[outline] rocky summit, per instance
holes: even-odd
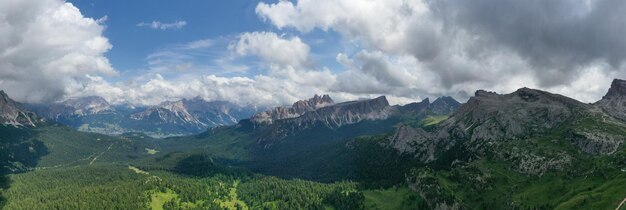
[[[286,121],[298,127],[309,127],[317,124],[321,124],[330,128],[337,128],[345,125],[357,123],[366,120],[378,120],[385,119],[392,114],[392,110],[385,96],[376,97],[378,98],[346,102],[330,105],[322,103],[324,106],[304,113],[300,116]]]
[[[307,100],[301,100],[296,102],[290,107],[277,107],[273,109],[263,112],[258,113],[251,117],[250,120],[255,123],[260,124],[272,124],[274,121],[284,119],[300,117],[305,113],[309,111],[313,111],[319,108],[332,105],[334,104],[334,102],[329,95],[320,96],[316,94],[314,97]]]
[[[0,90],[0,124],[7,125],[12,125],[17,127],[20,126],[29,126],[36,127],[37,118],[35,114],[31,112],[25,110],[21,108],[21,105],[11,99],[4,91]]]
[[[614,79],[606,95],[599,101],[594,104],[599,107],[603,110],[610,115],[623,121],[626,121],[626,80]]]

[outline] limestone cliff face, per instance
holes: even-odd
[[[314,106],[307,106],[309,110],[296,117],[285,118],[283,119],[274,118],[270,121],[258,121],[258,115],[254,118],[249,121],[245,120],[240,123],[251,123],[255,129],[260,129],[263,134],[259,136],[259,142],[263,142],[270,144],[276,140],[282,139],[290,135],[298,134],[300,132],[315,128],[322,128],[337,129],[344,126],[358,123],[369,120],[371,121],[387,119],[397,112],[397,108],[389,105],[386,97],[383,96],[372,99],[367,99],[334,104],[329,104],[327,99],[325,102],[308,103],[311,105],[318,104],[317,108],[313,109]],[[276,110],[284,110],[282,109],[275,109],[264,113],[276,113]]]
[[[36,127],[37,118],[35,114],[31,112],[26,111],[21,108],[20,104],[12,100],[5,92],[0,90],[0,124],[7,125],[12,125],[17,127],[22,126],[29,126]]]
[[[329,95],[325,95],[321,96],[315,94],[314,97],[310,99],[306,100],[301,100],[296,102],[290,107],[277,107],[271,110],[266,111],[258,113],[251,117],[250,120],[255,123],[263,125],[266,125],[274,123],[274,121],[284,119],[296,118],[301,116],[309,111],[313,111],[320,108],[328,106],[334,105],[334,102]]]
[[[347,102],[326,106],[310,111],[304,113],[299,117],[288,120],[287,121],[295,126],[304,128],[317,124],[321,124],[331,128],[337,128],[345,125],[357,123],[366,120],[379,120],[388,118],[392,114],[392,110],[385,96],[381,96],[374,99],[354,101]]]

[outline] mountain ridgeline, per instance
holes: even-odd
[[[49,121],[57,122],[74,127],[81,131],[92,132],[113,135],[118,135],[126,133],[143,133],[155,137],[164,137],[190,135],[200,133],[211,127],[236,124],[239,120],[251,117],[258,110],[253,106],[241,106],[225,101],[207,101],[201,98],[185,99],[177,101],[167,101],[153,107],[138,107],[127,105],[111,105],[103,98],[95,96],[68,99],[60,103],[46,104],[24,104],[26,108]]]
[[[71,166],[71,173],[94,170],[97,176],[113,176],[126,180],[114,182],[111,189],[128,188],[136,202],[120,202],[119,209],[124,205],[155,205],[174,209],[209,208],[249,207],[253,209],[511,209],[615,209],[626,195],[626,81],[615,79],[603,99],[591,104],[541,90],[521,88],[512,93],[502,94],[480,90],[463,105],[449,96],[402,105],[390,105],[385,96],[337,103],[328,95],[316,95],[309,99],[298,101],[291,105],[258,112],[251,107],[243,107],[224,102],[207,102],[198,98],[163,103],[155,107],[135,108],[112,106],[105,101],[93,97],[86,101],[75,100],[53,106],[41,107],[16,103],[2,93],[4,99],[0,104],[3,127],[2,142],[4,173],[15,171],[26,172],[22,175],[9,175],[18,181],[3,194],[0,189],[0,204],[4,195],[8,207],[22,207],[32,195],[19,180],[33,180],[48,173],[62,174],[61,169]],[[67,120],[74,128],[108,121],[100,119],[122,119],[114,124],[136,133],[124,134],[116,137],[79,132],[39,119],[33,112],[41,113],[49,122]],[[154,140],[144,134],[182,125],[187,133],[206,131],[198,134]],[[153,130],[134,129],[127,121],[149,122]],[[38,203],[28,207],[57,202],[59,196],[39,197]],[[107,188],[98,188],[94,193],[113,200],[122,199],[106,193]],[[167,203],[158,203],[165,196],[172,197]]]

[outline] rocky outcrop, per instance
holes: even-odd
[[[611,116],[626,122],[626,80],[614,79],[606,95],[599,101],[594,104],[599,107],[605,112]]]
[[[390,138],[390,144],[401,153],[407,153],[411,154],[415,153],[418,148],[435,148],[434,142],[435,143],[433,134],[427,132],[420,128],[416,128],[406,125],[401,125],[396,131]],[[435,160],[435,149],[418,149],[422,154],[415,155],[420,157],[423,162],[429,162]]]
[[[37,118],[35,114],[26,110],[22,109],[21,105],[11,99],[4,91],[0,90],[0,124],[6,125],[10,125],[18,127],[23,126],[29,126],[36,127]]]
[[[240,122],[241,127],[250,123],[254,129],[259,129],[261,134],[257,141],[271,144],[273,142],[284,138],[291,135],[295,135],[302,131],[309,130],[315,128],[327,128],[336,130],[341,127],[366,121],[384,120],[396,113],[395,107],[390,106],[385,96],[383,96],[373,99],[366,99],[362,100],[345,102],[331,105],[327,105],[304,113],[299,117],[275,120],[272,124],[261,124],[246,120]]]
[[[572,140],[574,144],[583,151],[589,154],[598,155],[607,155],[612,154],[618,150],[620,146],[624,143],[625,137],[616,135],[608,134],[603,132],[583,130],[574,132],[574,137]]]
[[[454,112],[456,110],[461,106],[461,103],[457,101],[453,98],[449,96],[444,96],[438,98],[430,104],[428,108],[431,113],[435,115],[447,115]]]
[[[286,121],[288,123],[301,128],[305,128],[319,124],[332,128],[337,128],[345,125],[357,123],[366,120],[379,120],[388,118],[392,114],[392,110],[385,96],[381,96],[374,99],[354,101],[347,102],[331,105],[327,105],[304,113],[299,117]]]
[[[544,174],[549,171],[562,171],[571,166],[574,160],[570,155],[562,151],[557,153],[545,154],[537,154],[537,152],[527,148],[523,148],[507,145],[502,148],[498,149],[496,153],[500,159],[511,163],[513,170],[526,175],[542,176]]]
[[[251,117],[250,120],[254,123],[264,125],[272,124],[274,121],[283,119],[296,118],[301,116],[309,111],[313,111],[320,108],[332,105],[334,105],[334,101],[327,95],[320,96],[316,94],[313,98],[306,100],[301,100],[296,102],[290,107],[277,107],[271,110],[266,111],[258,113]]]

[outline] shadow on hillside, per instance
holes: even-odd
[[[177,162],[172,171],[179,174],[191,176],[202,177],[209,177],[220,174],[222,175],[234,177],[242,177],[248,175],[248,171],[243,169],[232,167],[224,166],[215,162],[211,157],[205,154],[194,154],[187,157],[181,159]]]
[[[9,174],[14,173],[24,172],[36,166],[41,157],[46,155],[49,153],[48,149],[42,141],[36,139],[36,131],[28,129],[17,128],[4,126],[0,126],[0,189],[4,191],[10,188],[12,182],[9,177]],[[0,195],[0,210],[6,205],[7,199],[2,192]]]

